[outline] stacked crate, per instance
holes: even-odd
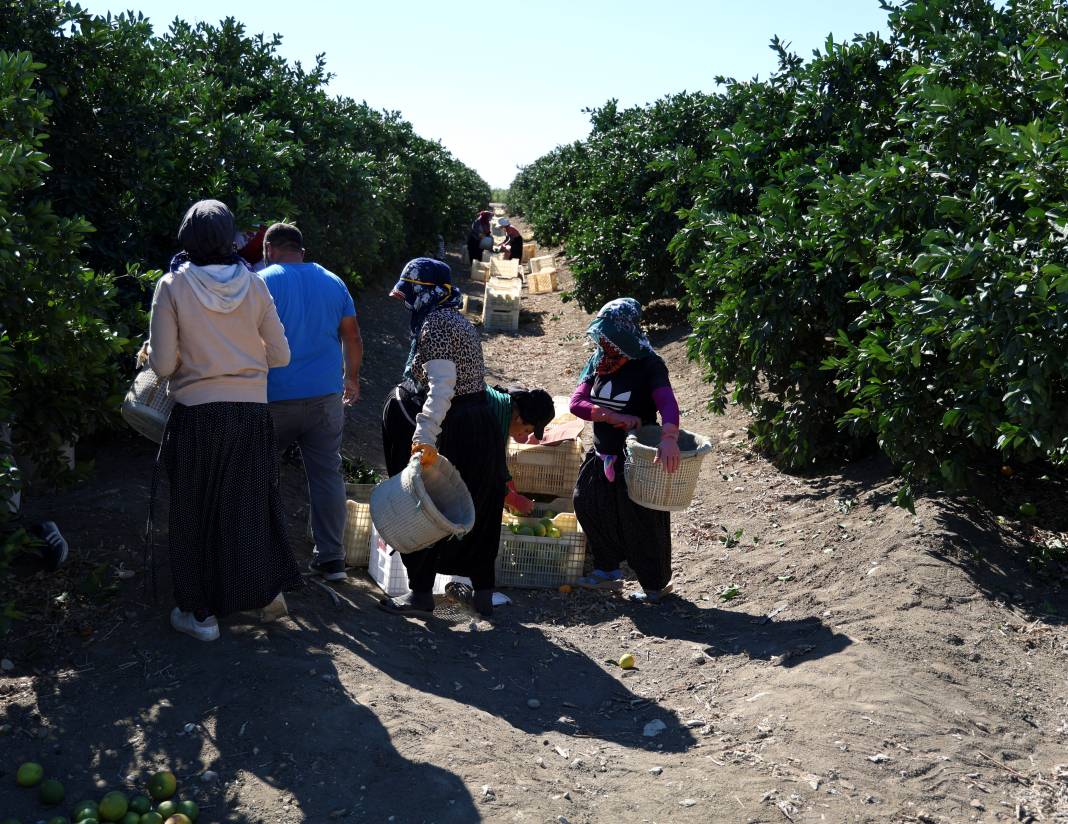
[[[520,276],[519,267],[519,261],[513,260],[506,260],[502,257],[495,257],[490,261],[491,276],[502,278],[517,278]]]
[[[495,329],[507,331],[517,331],[519,327],[519,319],[522,282],[519,278],[490,277],[486,284],[482,317],[483,327],[488,330]]]
[[[491,270],[491,264],[474,261],[471,264],[471,270],[470,279],[475,282],[485,283],[489,279]]]

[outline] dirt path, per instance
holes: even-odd
[[[722,419],[707,414],[698,370],[685,359],[685,331],[666,308],[653,307],[654,341],[670,367],[686,425],[716,440],[694,507],[674,518],[676,599],[660,608],[641,608],[595,594],[517,591],[492,626],[449,615],[428,623],[392,619],[374,608],[378,590],[364,578],[338,588],[338,606],[317,586],[290,598],[291,618],[276,624],[230,623],[212,646],[175,635],[166,624],[169,583],[162,568],[158,605],[144,596],[137,538],[147,497],[152,451],[134,438],[99,452],[94,481],[72,492],[29,501],[30,515],[49,513],[63,524],[79,556],[60,576],[25,584],[42,590],[42,608],[0,649],[16,666],[0,678],[0,816],[41,817],[30,797],[12,786],[14,765],[33,756],[64,780],[72,802],[168,764],[202,803],[202,822],[471,821],[590,822],[926,822],[1067,820],[1068,777],[1057,779],[1056,765],[1068,763],[1068,637],[1065,589],[1029,583],[1006,551],[982,565],[968,548],[998,548],[999,536],[953,500],[920,500],[915,517],[888,504],[894,487],[878,461],[853,465],[843,474],[810,479],[785,475],[745,447],[745,416],[732,407]],[[585,357],[581,335],[589,317],[557,294],[527,298],[519,334],[484,333],[487,361],[495,379],[541,385],[556,394],[569,393]],[[362,296],[360,313],[368,351],[362,403],[352,414],[346,449],[381,465],[378,407],[402,366],[407,344],[405,312],[380,290]],[[95,605],[75,587],[99,563],[105,581],[118,563],[137,572],[116,597]],[[310,548],[300,532],[306,507],[299,471],[285,468],[292,536],[303,559]],[[627,673],[607,662],[633,652],[639,665]],[[653,738],[643,732],[658,720],[665,729]]]

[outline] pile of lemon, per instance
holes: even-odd
[[[553,519],[554,515],[550,512],[533,524],[525,523],[518,520],[509,524],[510,531],[516,535],[538,537],[560,538],[562,534],[560,529],[554,523]],[[532,519],[522,519],[528,521]]]
[[[98,802],[89,800],[80,802],[73,807],[70,819],[61,815],[50,818],[47,824],[98,824],[102,822],[117,822],[121,824],[192,824],[198,820],[199,808],[193,800],[174,800],[178,781],[172,772],[160,771],[151,776],[146,785],[147,795],[139,794],[130,799],[120,791],[110,791]],[[20,787],[29,788],[37,787],[40,803],[54,808],[64,802],[66,792],[61,782],[53,778],[45,778],[43,766],[34,762],[25,762],[16,771],[16,782]],[[16,818],[5,818],[0,824],[21,824]]]

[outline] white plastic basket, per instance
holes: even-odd
[[[136,375],[122,403],[121,412],[124,419],[135,431],[156,443],[160,443],[174,403],[168,392],[169,380],[161,377],[149,367],[145,367]]]
[[[372,521],[376,529],[389,544],[401,552],[413,552],[427,547],[446,537],[461,537],[473,528],[475,519],[474,505],[470,494],[458,471],[444,456],[440,455],[431,466],[423,466],[418,456],[414,456],[401,473],[378,484],[371,493],[370,506]]]
[[[679,469],[673,475],[664,471],[659,464],[653,462],[661,437],[661,426],[653,424],[642,427],[628,436],[626,443],[624,469],[628,495],[632,501],[646,508],[662,511],[680,511],[688,508],[693,499],[703,459],[712,449],[711,442],[703,436],[683,430],[679,432],[678,443],[681,457]]]

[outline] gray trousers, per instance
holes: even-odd
[[[318,562],[344,560],[345,553],[342,542],[346,516],[346,494],[341,468],[341,447],[344,423],[344,409],[340,392],[323,396],[271,402],[269,406],[274,425],[276,442],[280,451],[295,443],[299,446],[308,482],[313,537],[315,541],[314,560]]]

